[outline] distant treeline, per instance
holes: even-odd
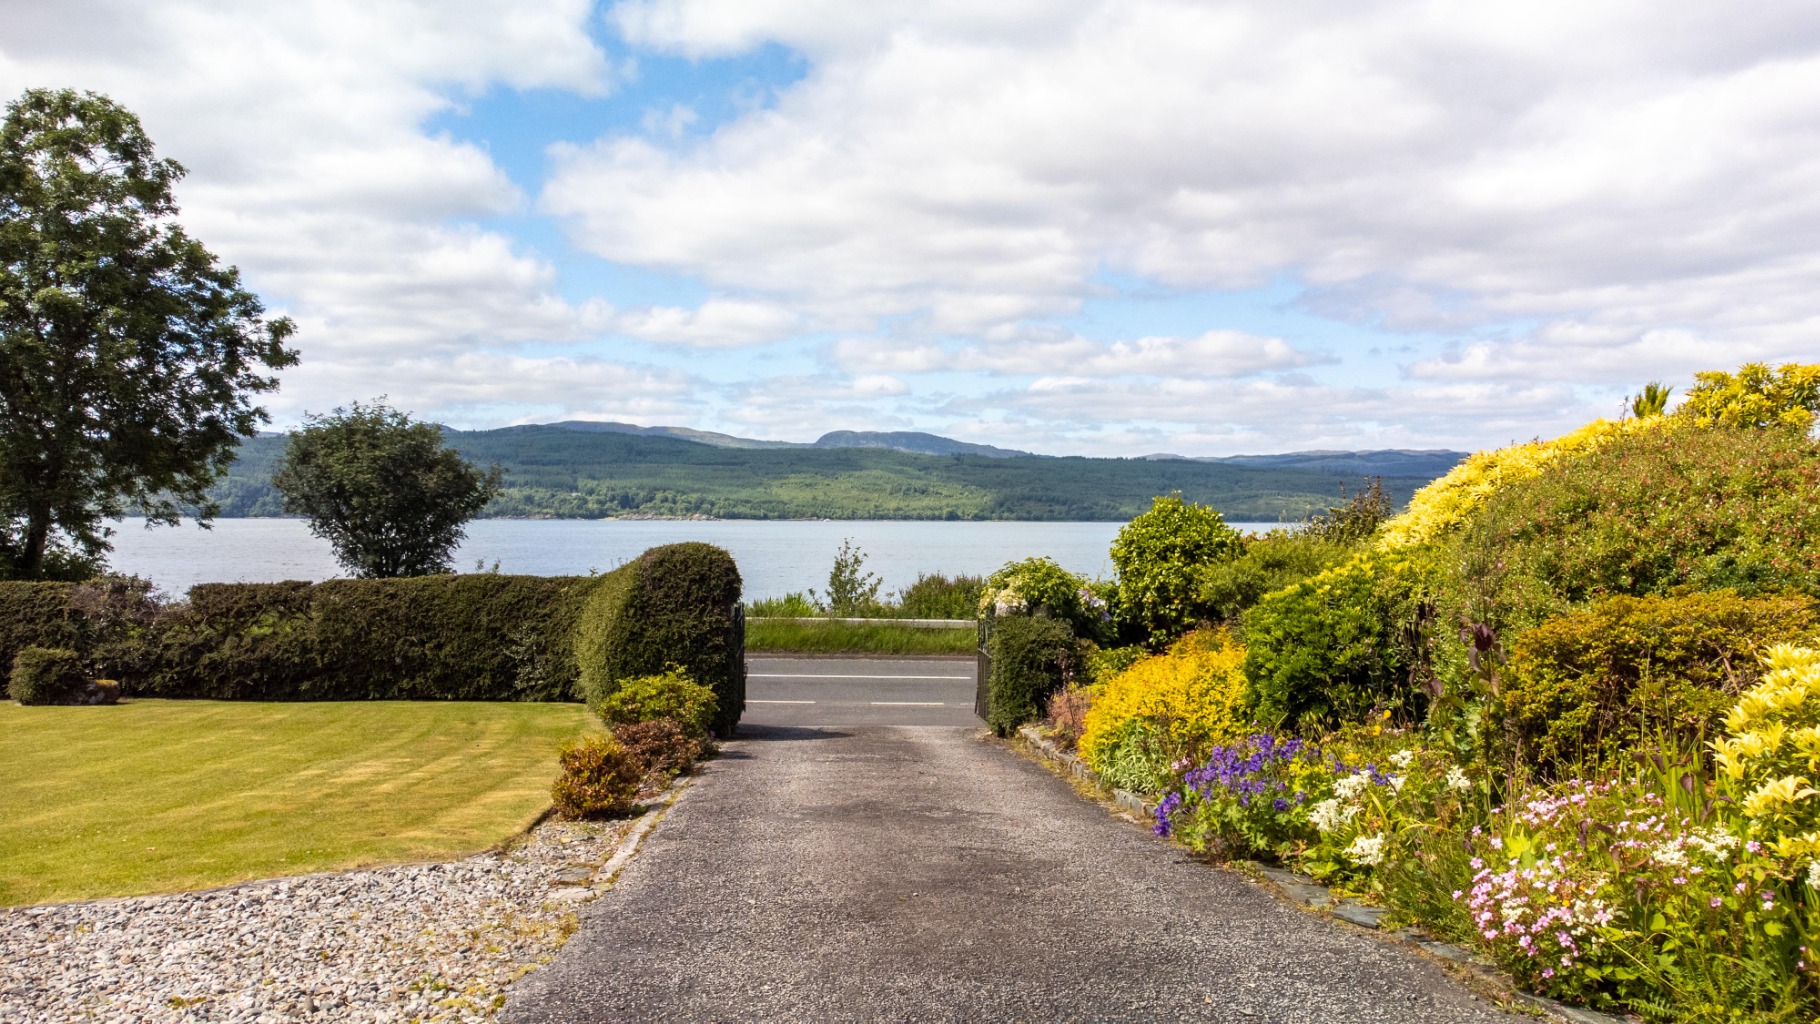
[[[554,427],[521,427],[495,431],[447,431],[448,441],[476,464],[500,463],[507,470],[504,489],[483,515],[491,517],[602,518],[635,515],[765,519],[797,518],[1076,521],[1123,521],[1145,510],[1154,496],[1179,491],[1186,500],[1212,505],[1234,521],[1298,521],[1338,503],[1343,486],[1356,488],[1363,480],[1328,472],[1190,461],[1061,457],[992,458],[973,455],[932,456],[883,449],[725,448],[660,437],[580,432]],[[264,436],[245,441],[228,477],[212,492],[227,517],[282,515],[279,497],[268,482],[287,438]],[[1383,477],[1385,495],[1400,507],[1428,476]]]

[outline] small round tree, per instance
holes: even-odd
[[[503,472],[498,466],[482,471],[443,443],[441,428],[375,402],[336,409],[331,415],[309,417],[304,428],[293,435],[273,479],[287,512],[308,517],[313,534],[329,541],[342,564],[354,575],[371,578],[430,575],[451,572],[450,557],[465,532],[464,527],[497,493]]]

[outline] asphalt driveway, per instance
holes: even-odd
[[[754,661],[743,735],[693,783],[605,897],[586,906],[581,929],[552,964],[518,983],[503,1016],[515,1023],[666,1020],[921,1020],[1305,1022],[1309,1024],[1518,1021],[1473,996],[1426,960],[1287,906],[1244,880],[1186,859],[1180,851],[1076,796],[1063,781],[987,739],[971,715],[971,662]]]

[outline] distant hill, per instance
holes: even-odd
[[[1034,457],[1032,453],[961,441],[922,432],[868,432],[843,430],[826,433],[813,444],[818,448],[880,448],[921,454],[938,455],[970,454],[993,458]]]
[[[724,518],[777,518],[1121,521],[1147,509],[1153,496],[1179,491],[1187,499],[1212,505],[1234,521],[1298,521],[1339,502],[1344,477],[1338,470],[1179,459],[1126,459],[1037,456],[972,445],[944,454],[924,454],[866,445],[778,444],[715,435],[721,442],[693,439],[622,424],[561,423],[480,431],[446,431],[448,442],[478,464],[498,463],[507,470],[504,490],[484,513],[489,516],[568,518],[703,515]],[[228,476],[212,492],[227,517],[281,515],[279,497],[268,481],[287,441],[283,435],[263,435],[244,442]],[[1377,472],[1390,499],[1400,504],[1435,474],[1399,475]],[[876,436],[904,443],[955,442],[929,435]]]
[[[1143,457],[1151,460],[1217,462],[1238,465],[1302,470],[1349,476],[1405,476],[1435,478],[1445,474],[1470,453],[1447,450],[1388,449],[1367,451],[1312,450],[1275,454],[1192,458],[1168,454],[1156,454]]]

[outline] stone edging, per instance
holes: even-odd
[[[1509,992],[1513,1001],[1532,1007],[1554,1020],[1576,1024],[1627,1024],[1627,1019],[1514,989],[1509,978],[1468,949],[1436,939],[1414,928],[1383,932],[1381,923],[1388,911],[1345,898],[1307,876],[1280,868],[1249,863],[1250,870],[1238,872],[1303,908],[1327,914],[1356,926],[1377,932],[1388,941],[1410,946],[1460,966],[1482,981]],[[1026,747],[1045,759],[1067,768],[1072,775],[1087,782],[1110,797],[1113,803],[1141,821],[1154,818],[1157,804],[1131,792],[1106,785],[1078,755],[1060,748],[1034,725],[1024,725],[1016,734]]]

